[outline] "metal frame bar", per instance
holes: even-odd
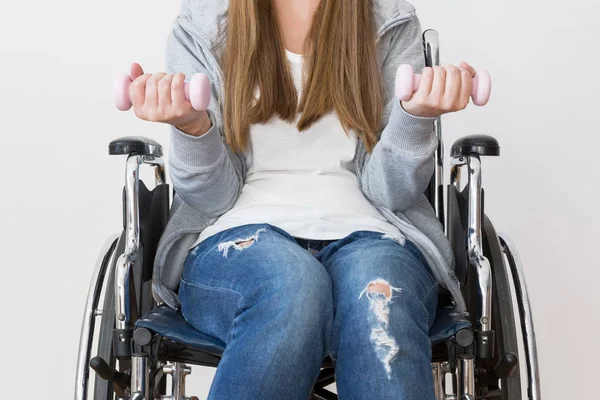
[[[435,395],[437,400],[444,400],[445,394],[444,386],[444,382],[445,374],[443,370],[442,363],[437,361],[436,363],[432,363],[432,367],[434,379],[434,385]]]
[[[468,208],[467,245],[470,264],[474,266],[477,273],[478,283],[478,294],[480,301],[478,319],[479,327],[483,333],[491,331],[493,277],[490,263],[483,253],[482,223],[483,211],[481,162],[478,155],[472,153],[469,157],[453,157],[450,180],[452,185],[461,192],[464,188],[462,169],[466,166],[468,170],[466,182],[469,191]]]
[[[116,329],[123,330],[130,328],[131,310],[131,303],[129,295],[131,272],[131,268],[133,264],[137,259],[139,254],[139,239],[140,235],[139,228],[139,165],[143,162],[142,157],[136,154],[128,155],[126,164],[125,205],[125,248],[124,253],[117,259],[115,278],[115,303],[116,311],[115,315]]]
[[[115,315],[116,329],[123,330],[130,328],[131,317],[130,284],[132,264],[138,259],[140,249],[139,204],[139,168],[141,164],[147,164],[155,167],[155,179],[156,185],[164,184],[166,180],[164,160],[160,157],[146,155],[130,154],[126,160],[125,185],[125,252],[117,259],[115,279],[115,303],[116,311]]]
[[[475,381],[474,376],[475,366],[475,362],[474,358],[458,358],[457,375],[458,380],[457,389],[457,396],[459,400],[475,400]]]
[[[132,356],[131,381],[131,390],[134,395],[141,395],[141,398],[145,398],[149,393],[149,379],[148,360],[146,356],[136,354]]]
[[[446,233],[447,229],[445,214],[444,193],[444,150],[442,136],[442,131],[441,116],[434,121],[434,131],[438,139],[438,146],[435,153],[435,167],[433,180],[434,180],[433,202],[435,211],[438,218],[443,225]],[[423,41],[425,52],[425,58],[426,66],[431,67],[440,65],[440,52],[439,35],[437,31],[433,30],[428,30],[423,33]]]
[[[469,259],[472,265],[476,267],[478,282],[478,293],[480,301],[480,308],[478,318],[478,322],[482,332],[487,332],[491,331],[492,293],[492,284],[493,286],[491,266],[488,259],[484,255],[482,241],[482,196],[481,173],[481,164],[479,156],[474,153],[467,157],[469,194],[467,246]]]
[[[162,368],[164,374],[171,376],[172,382],[172,394],[165,396],[161,396],[160,400],[187,400],[198,399],[194,397],[185,397],[185,378],[192,373],[191,367],[181,363],[176,362],[170,365],[164,365]]]
[[[93,341],[93,334],[95,327],[95,320],[99,313],[98,306],[108,266],[112,264],[111,260],[114,256],[113,251],[116,245],[119,235],[112,235],[105,243],[97,260],[96,264],[89,288],[84,314],[80,336],[76,374],[76,382],[74,400],[86,400],[89,381],[89,362]]]

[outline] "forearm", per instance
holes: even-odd
[[[393,107],[388,124],[381,134],[381,138],[364,166],[361,182],[364,194],[374,203],[394,211],[403,211],[409,208],[424,192],[430,180],[434,170],[433,155],[437,147],[437,139],[433,130],[433,124],[434,118],[423,118],[413,116],[405,112],[398,101]]]
[[[190,206],[207,216],[217,216],[224,213],[232,207],[240,193],[243,180],[243,166],[240,157],[232,153],[223,141],[219,125],[210,110],[199,115],[196,119],[178,127],[170,126],[171,145],[169,162],[171,180],[177,195]],[[201,53],[197,51],[197,45],[192,37],[175,21],[167,41],[166,56],[166,67],[168,74],[184,73],[187,80],[197,73],[204,73],[213,81],[205,59]]]
[[[203,136],[194,136],[184,133],[173,127],[171,129],[170,175],[175,191],[185,202],[202,213],[209,216],[217,216],[222,214],[232,207],[239,194],[242,179],[238,173],[218,130],[213,126]]]

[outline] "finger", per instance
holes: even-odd
[[[133,63],[130,68],[130,76],[132,80],[132,81],[136,79],[140,76],[144,74],[144,72],[141,66],[137,63]]]
[[[460,96],[462,82],[461,84],[462,79],[460,70],[457,67],[449,65],[451,66],[445,66],[444,68],[446,72],[446,82],[443,102],[442,106],[445,111],[455,111],[459,104]]]
[[[421,82],[420,80],[419,88],[417,92],[419,96],[425,97],[429,96],[431,91],[434,79],[434,71],[431,67],[427,67],[422,70]]]
[[[172,106],[175,108],[179,108],[183,107],[189,103],[185,97],[184,89],[185,75],[184,73],[179,73],[174,76],[172,81],[171,88],[171,92]]]
[[[171,107],[172,102],[171,95],[171,85],[173,78],[173,74],[168,74],[163,77],[158,83],[158,106],[163,109]]]
[[[468,70],[472,77],[474,77],[476,74],[476,70],[466,62],[462,61],[460,65],[461,67]]]
[[[446,70],[440,66],[436,66],[434,69],[434,78],[432,87],[430,95],[436,103],[440,101],[444,98],[444,94],[446,85]]]
[[[133,81],[130,87],[130,97],[132,104],[134,108],[140,108],[144,106],[145,100],[146,85],[148,80],[152,77],[152,74],[144,74]]]
[[[466,108],[469,103],[473,88],[473,77],[471,74],[471,72],[463,68],[460,69],[461,75],[461,83],[462,81],[461,88],[459,97],[460,99],[460,104],[459,108],[462,109]]]
[[[145,107],[151,108],[152,109],[156,109],[158,105],[158,83],[166,74],[162,72],[158,73],[155,73],[148,81],[146,85]]]

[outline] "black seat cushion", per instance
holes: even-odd
[[[151,311],[136,323],[136,327],[140,327],[145,328],[171,340],[214,355],[221,355],[225,348],[225,344],[218,339],[212,337],[202,333],[197,330],[185,320],[181,312],[172,309],[166,306],[160,306]]]
[[[430,330],[430,338],[433,346],[434,345],[445,342],[458,332],[463,329],[471,328],[471,323],[463,314],[458,312],[455,305],[448,299],[440,299],[440,303],[436,314],[436,318],[432,327]]]
[[[140,327],[145,328],[171,340],[214,355],[221,355],[226,345],[218,339],[209,336],[198,331],[186,321],[180,311],[176,311],[166,306],[159,306],[136,322],[136,327]],[[448,302],[441,305],[438,310],[435,322],[430,331],[430,337],[433,345],[444,342],[460,330],[468,328],[471,326],[469,321],[461,314],[456,311],[455,306]]]

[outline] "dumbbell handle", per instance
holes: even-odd
[[[205,74],[197,73],[192,77],[191,81],[184,84],[184,89],[185,97],[196,111],[203,111],[207,110],[210,100],[211,93],[210,88],[210,82]],[[130,87],[132,80],[130,76],[126,74],[122,74],[116,79],[114,84],[115,98],[115,104],[116,108],[122,111],[128,111],[132,106],[130,95]]]
[[[418,89],[420,84],[421,78],[421,74],[415,74],[411,65],[403,64],[398,68],[396,78],[396,97],[402,101],[408,101]],[[491,79],[489,73],[484,70],[478,70],[473,79],[473,90],[471,96],[475,105],[480,106],[484,106],[489,100],[491,93]]]

